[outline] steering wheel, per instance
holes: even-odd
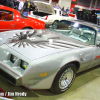
[[[89,42],[89,40],[86,36],[82,35],[81,35],[78,37],[83,37],[87,39]]]

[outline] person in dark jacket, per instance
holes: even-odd
[[[6,0],[0,0],[0,5],[5,5]]]
[[[25,4],[24,2],[23,10],[23,14],[24,16],[28,16],[30,7],[30,3],[29,0],[26,0]]]
[[[14,4],[12,0],[7,0],[5,4],[5,5],[9,7],[14,8]]]
[[[64,11],[64,7],[63,5],[62,11]]]
[[[17,0],[12,1],[14,2],[14,9],[18,9],[19,5],[19,1]]]

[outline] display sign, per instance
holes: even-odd
[[[76,2],[78,0],[73,0],[71,1]]]
[[[77,2],[77,0],[72,0],[72,2],[70,2],[76,4]]]
[[[13,100],[7,95],[7,91],[6,93],[0,86],[0,100]]]

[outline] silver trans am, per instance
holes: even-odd
[[[94,25],[89,25],[91,24],[84,25],[87,23],[78,22],[74,21],[76,22],[66,21],[64,20],[59,22],[48,30],[20,30],[4,32],[0,33],[0,74],[6,78],[9,81],[14,84],[19,86],[22,85],[30,89],[50,89],[52,92],[57,94],[62,93],[68,89],[74,81],[76,73],[86,70],[100,64],[100,49],[99,45],[100,41],[100,35],[98,32],[98,27]]]

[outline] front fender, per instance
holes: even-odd
[[[80,66],[80,59],[77,57],[69,57],[67,58],[62,61],[60,67],[61,65],[60,69],[61,68],[68,64],[69,63],[71,63],[78,62]]]

